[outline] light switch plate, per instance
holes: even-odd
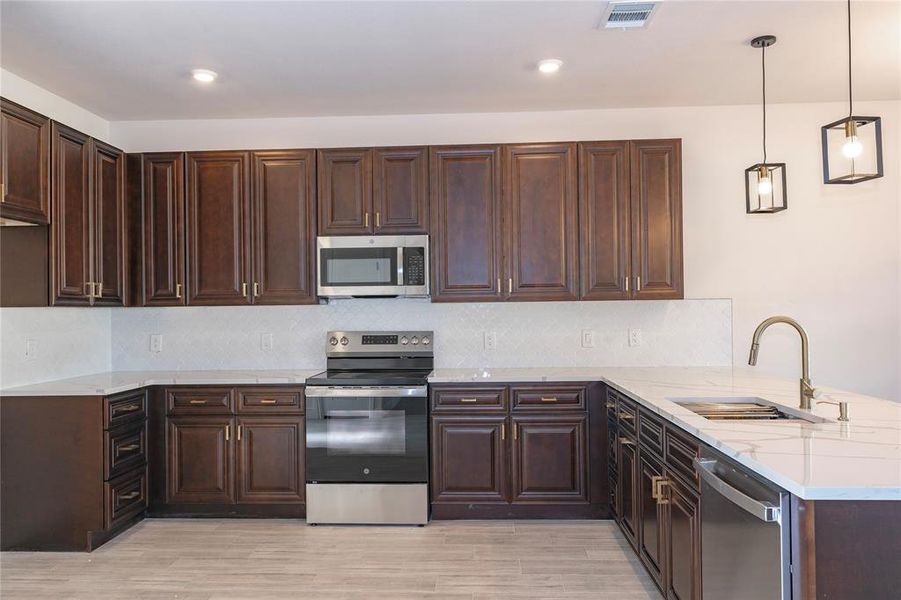
[[[262,351],[271,351],[273,348],[273,333],[261,333],[260,338],[260,346]]]
[[[629,342],[629,346],[641,346],[643,342],[641,329],[628,329]]]
[[[497,334],[493,331],[488,332],[484,332],[484,348],[487,350],[497,350]]]
[[[582,348],[593,348],[595,344],[594,341],[594,331],[585,329],[581,333],[581,344]]]
[[[34,360],[37,355],[38,345],[37,340],[28,337],[25,341],[25,360]]]
[[[150,352],[155,353],[161,353],[162,351],[163,338],[162,334],[150,334]]]

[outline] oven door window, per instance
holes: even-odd
[[[426,482],[428,468],[426,399],[420,398],[360,397],[307,397],[306,402],[306,460],[307,480],[311,482],[363,482],[382,483],[405,482]]]
[[[320,248],[321,276],[320,285],[332,287],[353,286],[398,286],[397,248]]]

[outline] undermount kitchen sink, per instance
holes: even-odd
[[[709,420],[728,421],[747,421],[798,420],[813,423],[825,423],[831,420],[816,416],[807,412],[782,406],[758,397],[687,397],[685,398],[667,398],[671,401],[692,411]]]

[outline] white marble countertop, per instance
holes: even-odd
[[[472,369],[436,369],[429,378],[430,383],[481,383],[603,381],[630,396],[647,408],[790,492],[804,499],[846,499],[901,500],[901,403],[828,388],[819,400],[849,402],[850,423],[838,423],[838,407],[824,404],[815,405],[812,414],[829,420],[821,424],[795,420],[726,422],[707,420],[670,399],[693,397],[759,397],[789,409],[798,407],[798,380],[776,379],[749,368],[620,368],[598,367],[594,368],[533,368],[476,370]],[[322,369],[291,370],[143,371],[108,372],[0,390],[2,396],[85,396],[108,395],[152,385],[208,385],[299,384]]]
[[[22,386],[0,389],[0,396],[86,396],[109,395],[149,386],[162,385],[239,385],[270,384],[303,384],[306,378],[322,371],[322,369],[290,370],[217,370],[175,371],[122,371],[106,372]]]
[[[711,421],[674,402],[672,398],[758,397],[790,409],[797,409],[799,402],[798,381],[768,377],[751,368],[581,368],[490,369],[484,372],[471,369],[437,369],[430,378],[430,383],[481,383],[603,381],[632,397],[646,408],[717,449],[757,473],[801,498],[812,500],[833,499],[901,500],[901,403],[823,387],[820,401],[848,401],[850,422],[837,422],[838,406],[815,403],[812,414],[829,420],[823,424],[794,420],[768,421]]]

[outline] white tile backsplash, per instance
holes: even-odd
[[[610,366],[728,366],[732,364],[732,307],[729,299],[623,302],[465,303],[444,304],[412,299],[364,300],[338,300],[323,306],[200,307],[111,309],[111,364],[113,370],[269,368],[318,368],[324,365],[325,332],[334,329],[430,329],[436,331],[436,366],[443,368],[466,367]],[[581,348],[581,331],[594,330],[594,348]],[[497,332],[497,350],[484,349],[484,332]],[[641,329],[642,345],[628,346],[628,329]],[[162,334],[162,352],[151,352],[150,335]],[[261,335],[272,334],[272,350],[262,350]]]
[[[49,308],[0,308],[0,387],[9,387],[106,371],[111,369],[110,350],[111,329],[110,308],[53,307]],[[26,358],[26,342],[32,340],[33,355]]]

